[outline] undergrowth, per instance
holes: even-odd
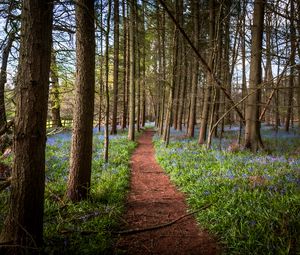
[[[124,208],[124,199],[129,186],[129,158],[136,145],[136,142],[129,142],[125,133],[116,135],[110,137],[110,142],[109,163],[105,163],[103,159],[103,137],[98,133],[94,134],[91,188],[89,199],[76,203],[71,203],[65,198],[66,186],[68,176],[69,164],[70,141],[71,135],[69,132],[57,135],[48,138],[46,150],[46,177],[45,200],[44,223],[44,232],[45,254],[111,254],[114,238],[111,233],[117,226]],[[3,222],[7,208],[8,190],[1,193],[0,210],[0,222]]]
[[[212,204],[209,208],[198,213],[196,217],[201,226],[208,230],[217,237],[224,248],[224,253],[229,254],[300,254],[300,163],[299,154],[292,153],[300,144],[298,134],[277,136],[277,139],[282,139],[284,146],[280,146],[280,140],[275,141],[271,130],[263,132],[264,138],[270,148],[273,148],[274,154],[259,153],[255,155],[248,151],[229,152],[224,146],[221,150],[217,149],[207,150],[199,145],[195,139],[176,140],[176,132],[173,132],[173,138],[167,148],[156,136],[155,140],[156,158],[161,165],[180,189],[187,194],[187,200],[192,211],[205,205]],[[224,139],[232,140],[233,133]]]

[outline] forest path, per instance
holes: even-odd
[[[187,214],[187,208],[183,194],[177,190],[175,186],[171,183],[169,178],[163,171],[156,161],[154,154],[154,148],[152,144],[152,138],[155,132],[147,130],[138,140],[139,144],[132,156],[131,161],[131,189],[127,198],[127,210],[124,216],[124,223],[121,229],[127,229],[146,228],[169,222],[178,218],[183,215]],[[167,254],[174,255],[178,254],[183,255],[202,254],[209,255],[218,253],[218,248],[216,243],[206,232],[199,229],[193,216],[190,215],[169,226],[160,228],[154,230],[121,235],[116,246],[116,254],[141,254],[145,255],[152,254],[158,254],[163,255]]]

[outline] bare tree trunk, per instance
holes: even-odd
[[[207,75],[207,83],[206,85],[207,87],[205,91],[203,108],[201,118],[201,125],[200,127],[198,143],[201,144],[205,143],[206,138],[208,121],[210,104],[213,82],[212,73],[208,72]],[[215,0],[209,0],[209,43],[211,51],[210,54],[209,61],[208,66],[209,64],[210,69],[213,72],[214,44],[215,32]]]
[[[7,121],[6,116],[5,101],[5,97],[4,93],[5,89],[5,85],[7,81],[7,66],[9,54],[14,40],[15,38],[15,32],[13,31],[9,34],[7,42],[3,50],[2,55],[2,60],[0,72],[0,129],[4,126],[5,126]]]
[[[51,65],[50,76],[52,84],[52,87],[50,95],[51,95],[51,99],[50,97],[51,103],[51,118],[53,123],[53,127],[62,127],[61,119],[60,114],[60,106],[59,87],[58,68],[57,66],[55,52],[53,51],[51,55],[51,60],[52,64]]]
[[[100,36],[100,61],[99,59],[100,64],[100,68],[99,81],[100,85],[99,94],[99,113],[98,128],[99,132],[101,131],[102,117],[102,105],[104,90],[103,71],[103,59],[104,61],[103,54],[103,33],[104,33],[101,29]],[[102,24],[103,20],[103,15],[104,14],[100,13],[100,21]],[[101,0],[100,5],[101,10],[103,6],[103,0]]]
[[[141,108],[141,64],[141,59],[140,46],[141,48],[140,41],[140,36],[139,26],[140,26],[139,22],[139,18],[138,11],[136,13],[136,20],[135,35],[137,48],[136,55],[136,68],[137,80],[136,106],[136,129],[138,133],[140,130],[140,126]]]
[[[95,79],[95,33],[93,16],[90,14],[94,14],[94,0],[78,0],[75,10],[77,27],[76,34],[76,44],[77,72],[75,86],[75,104],[71,147],[70,164],[70,170],[68,182],[67,195],[71,201],[78,201],[87,197],[89,190],[91,178],[92,143],[94,101]]]
[[[114,0],[114,70],[113,91],[113,100],[112,119],[111,130],[111,134],[116,134],[117,132],[117,120],[118,106],[117,108],[118,102],[118,96],[119,76],[119,0]]]
[[[0,254],[37,254],[42,244],[43,238],[43,222],[44,200],[45,176],[45,158],[46,126],[49,84],[49,79],[51,56],[51,46],[52,12],[53,6],[52,1],[23,0],[22,5],[22,19],[20,52],[18,76],[16,89],[17,91],[17,101],[14,134],[14,153],[15,153],[11,185],[11,195],[9,203],[9,209],[0,238],[0,243],[5,243],[12,246],[6,248],[0,247]]]
[[[184,103],[186,98],[187,82],[187,71],[188,73],[187,65],[186,48],[182,40],[182,63],[181,72],[180,72],[182,77],[181,80],[181,86],[180,97],[178,113],[178,121],[177,126],[180,131],[182,130],[183,119],[184,111]]]
[[[300,127],[300,65],[298,65],[298,74],[297,78],[298,82],[297,87],[297,106],[298,127]],[[298,0],[297,5],[297,14],[298,12],[297,26],[298,34],[300,34],[300,21],[299,17],[300,9],[300,3]],[[298,54],[299,59],[300,57],[300,46],[299,42],[297,46]]]
[[[106,42],[105,40],[106,45],[105,64],[105,91],[106,106],[105,115],[105,119],[104,138],[104,160],[107,164],[108,160],[109,148],[109,115],[110,111],[109,84],[109,38],[110,30],[111,10],[111,1],[108,1],[107,25],[106,30]]]
[[[146,44],[146,40],[145,21],[145,14],[146,4],[143,0],[142,11],[142,43],[143,41],[142,50],[142,67],[143,65],[142,74],[142,90],[141,109],[141,126],[143,127],[145,126],[146,116]]]
[[[246,116],[245,139],[245,147],[251,149],[252,151],[256,151],[260,148],[263,148],[263,146],[260,135],[259,110],[260,91],[259,87],[261,83],[262,79],[262,70],[261,66],[262,56],[262,43],[264,23],[264,14],[265,0],[255,0],[254,7],[252,33],[251,59],[250,66],[250,72],[249,93],[253,93],[248,98],[246,109]]]
[[[128,140],[133,141],[134,141],[135,137],[135,81],[136,71],[135,64],[136,66],[135,59],[135,34],[136,10],[136,0],[131,0],[129,1],[130,9],[130,29],[129,33],[130,41],[130,72],[129,103],[129,123],[128,136]]]
[[[193,55],[192,63],[193,63],[191,67],[193,69],[192,74],[191,94],[190,101],[189,121],[188,124],[187,137],[194,137],[195,122],[197,121],[195,120],[196,114],[196,99],[198,82],[199,74],[199,68],[198,59],[195,53]],[[199,47],[198,45],[199,37],[199,7],[198,2],[197,0],[193,0],[192,3],[193,22],[194,32],[194,42],[195,46],[198,50]]]
[[[175,88],[176,72],[177,63],[178,57],[177,59],[178,51],[178,35],[179,31],[175,26],[174,32],[173,47],[173,52],[172,71],[172,82],[169,94],[168,104],[166,114],[164,129],[163,138],[166,144],[166,146],[168,146],[170,137],[170,131],[172,116],[173,111],[172,111],[174,103],[174,92]]]
[[[290,69],[289,83],[288,96],[288,105],[286,118],[285,127],[285,131],[289,133],[290,126],[292,119],[293,102],[294,88],[295,65],[296,41],[296,31],[294,21],[294,14],[295,16],[294,7],[294,0],[290,0],[290,11],[291,15],[290,24],[290,38],[291,48]]]
[[[245,39],[246,33],[246,20],[247,8],[247,4],[245,1],[243,4],[243,20],[241,36],[242,38],[241,44],[242,58],[242,98],[244,98],[247,93],[247,89],[246,70],[246,37]],[[242,124],[242,119],[240,119],[239,144],[241,143]],[[244,117],[245,115],[245,108],[246,110],[245,102],[243,102],[242,105],[242,110]]]
[[[123,55],[124,53],[123,60],[123,103],[122,122],[122,127],[123,131],[126,128],[127,124],[127,99],[128,99],[127,95],[128,85],[127,87],[128,81],[128,73],[127,71],[129,66],[128,57],[128,52],[129,54],[128,47],[129,49],[128,40],[128,23],[126,15],[126,7],[125,0],[122,1],[123,9],[123,35],[124,39],[123,44]]]
[[[267,88],[270,86],[273,87],[273,82],[272,63],[272,59],[271,53],[272,47],[271,43],[272,29],[272,15],[271,13],[267,13],[266,18],[267,25],[266,26],[266,58],[265,77],[264,82],[268,85]],[[266,106],[268,110],[265,115],[265,121],[269,124],[271,124],[271,116],[270,111],[268,106]],[[270,94],[269,92],[268,94],[268,89],[265,89],[266,98],[269,98]]]

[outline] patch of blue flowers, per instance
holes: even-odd
[[[207,204],[213,204],[208,209],[197,214],[197,219],[200,225],[206,228],[219,238],[224,247],[227,254],[297,254],[300,250],[300,163],[299,153],[295,153],[300,146],[299,133],[295,132],[281,136],[281,131],[276,136],[274,130],[268,126],[263,126],[263,138],[273,153],[269,154],[262,152],[255,154],[243,150],[232,153],[227,151],[227,147],[237,135],[237,129],[231,128],[228,135],[224,135],[225,139],[221,143],[221,150],[219,150],[220,140],[214,140],[212,149],[208,150],[197,144],[196,138],[187,140],[183,142],[177,138],[181,136],[183,132],[171,131],[172,139],[167,149],[157,136],[154,138],[157,160],[180,189],[186,193],[189,205],[193,210]]]

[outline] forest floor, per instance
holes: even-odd
[[[195,254],[218,254],[220,250],[216,241],[206,231],[201,229],[197,224],[192,214],[188,213],[184,195],[171,183],[169,178],[163,171],[156,161],[155,158],[154,148],[152,144],[153,131],[147,130],[139,139],[139,144],[132,156],[131,161],[131,183],[130,191],[127,198],[125,217],[121,228],[125,230],[121,234],[115,248],[116,254],[141,254],[145,255],[150,254],[186,254],[190,255]],[[153,230],[145,230],[153,226],[161,226]],[[164,227],[165,223],[173,222],[173,224],[168,224]],[[146,231],[138,231],[142,229]],[[177,218],[178,221],[174,222]]]

